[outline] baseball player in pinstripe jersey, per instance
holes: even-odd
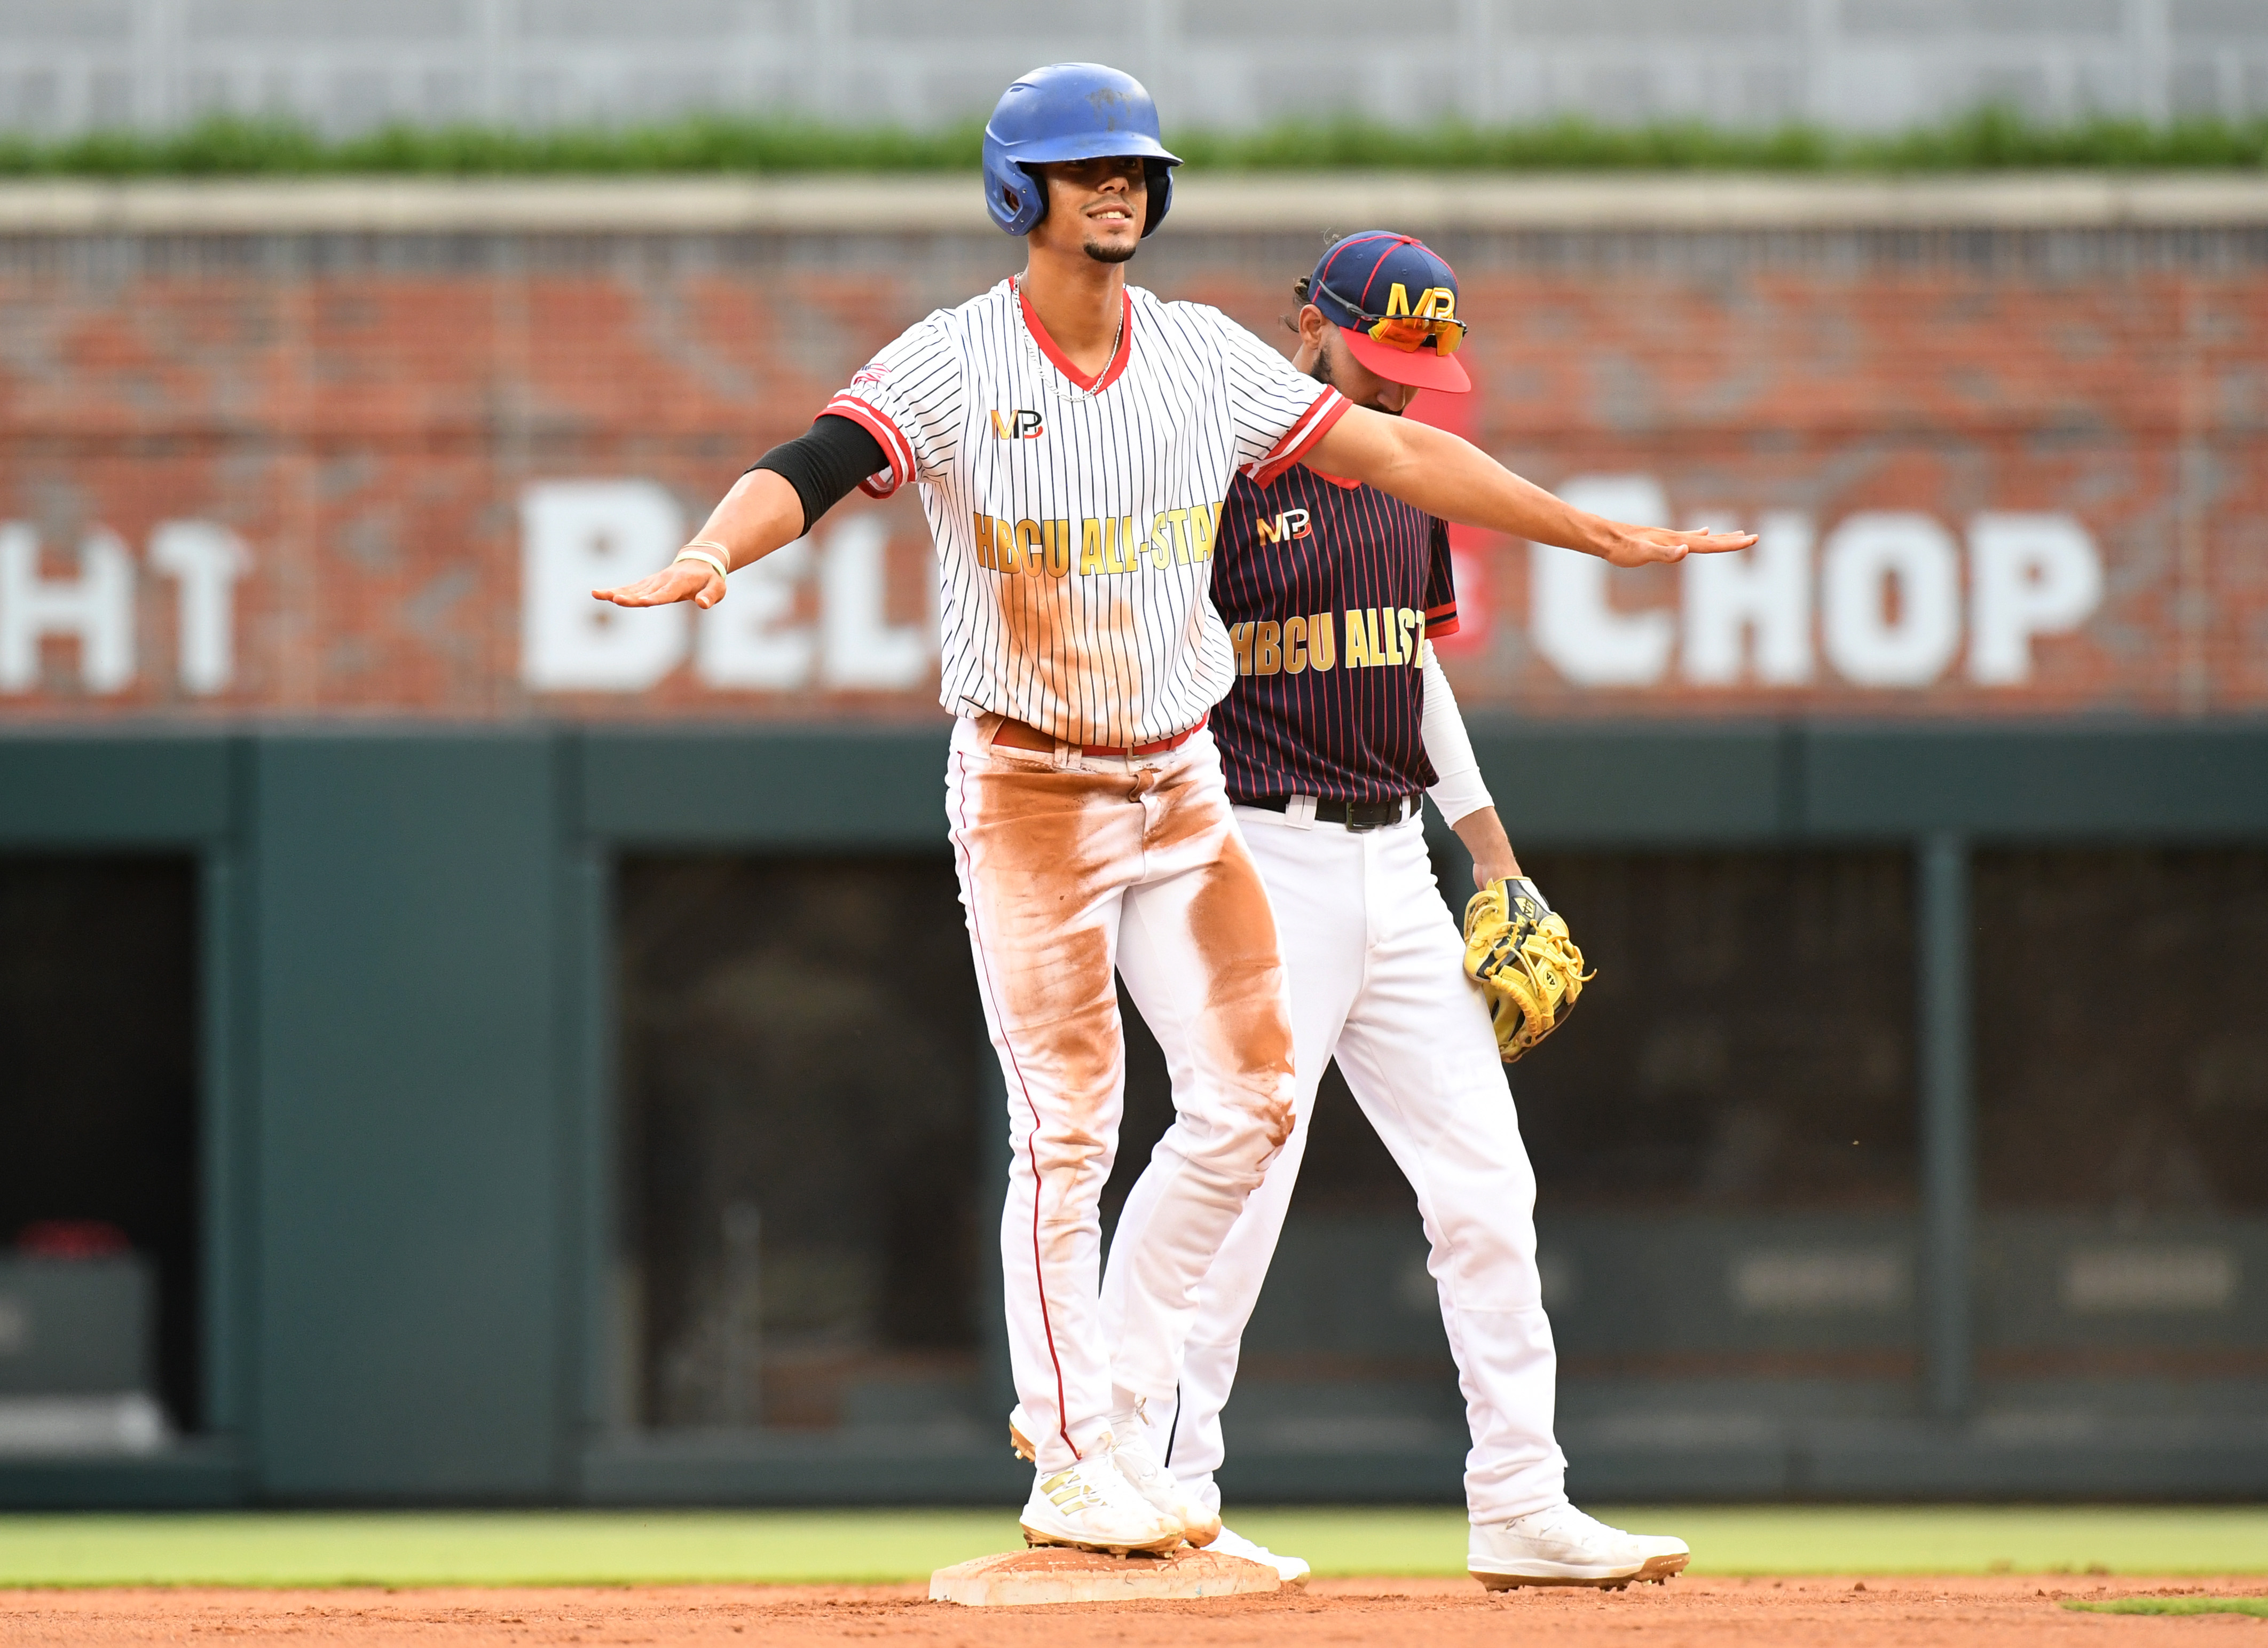
[[[1556,1358],[1538,1279],[1532,1211],[1535,1190],[1486,1006],[1463,972],[1464,942],[1439,895],[1419,816],[1425,792],[1472,852],[1476,885],[1521,876],[1431,643],[1458,626],[1447,528],[1440,519],[1376,488],[1332,475],[1321,453],[1310,462],[1234,482],[1223,513],[1212,589],[1237,657],[1241,678],[1212,717],[1231,799],[1274,906],[1288,975],[1297,1077],[1294,1127],[1206,1274],[1186,1345],[1178,1402],[1145,1405],[1153,1452],[1207,1510],[1218,1511],[1222,1424],[1243,1333],[1285,1216],[1321,1075],[1335,1056],[1354,1097],[1416,1189],[1447,1332],[1469,1409],[1469,1568],[1487,1584],[1624,1584],[1683,1570],[1685,1544],[1610,1529],[1569,1505],[1553,1426]],[[1359,405],[1398,417],[1420,391],[1467,393],[1455,277],[1447,263],[1412,237],[1373,230],[1336,240],[1299,286],[1297,365]],[[1139,1251],[1153,1209],[1138,1186],[1121,1218],[1103,1290],[1107,1323],[1129,1295],[1119,1257]],[[1304,1581],[1307,1565],[1223,1531],[1212,1548],[1273,1563],[1288,1581]]]
[[[1293,1130],[1292,1033],[1270,901],[1233,820],[1207,716],[1236,678],[1237,655],[1208,595],[1221,509],[1238,473],[1269,480],[1302,459],[1381,486],[1435,514],[1639,564],[1749,542],[1625,526],[1570,509],[1453,437],[1360,410],[1209,307],[1161,301],[1124,283],[1123,265],[1169,209],[1173,166],[1147,92],[1129,76],[1096,64],[1056,64],[1023,76],[1003,97],[985,132],[985,203],[997,225],[1029,240],[1023,274],[910,327],[855,375],[805,434],[767,454],[735,484],[670,567],[599,597],[629,607],[724,599],[731,573],[799,538],[855,484],[879,497],[916,484],[939,554],[942,702],[955,716],[946,800],[980,992],[1007,1089],[1012,1154],[1001,1238],[1011,1363],[1036,1478],[1021,1518],[1028,1540],[1122,1552],[1208,1541],[1219,1519],[1154,1458],[1140,1415],[1173,1397],[1199,1283],[1248,1196]],[[1100,1196],[1116,1147],[1123,1075],[1114,968],[1166,1050],[1177,1118],[1141,1177],[1146,1236],[1122,1259],[1115,1342],[1106,1340],[1099,1299]]]

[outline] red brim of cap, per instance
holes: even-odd
[[[1342,328],[1343,337],[1356,359],[1375,375],[1392,382],[1437,392],[1466,393],[1471,389],[1471,381],[1462,363],[1454,356],[1443,357],[1428,349],[1405,351],[1379,342],[1360,330]]]

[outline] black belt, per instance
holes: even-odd
[[[1316,821],[1341,824],[1351,830],[1369,830],[1398,824],[1418,815],[1422,797],[1413,794],[1376,803],[1330,799],[1314,799],[1313,817]],[[1239,804],[1281,813],[1290,813],[1292,796],[1278,795],[1245,798]]]

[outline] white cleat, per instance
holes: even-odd
[[[1662,1583],[1688,1565],[1690,1552],[1683,1541],[1669,1537],[1634,1535],[1603,1524],[1566,1504],[1499,1523],[1471,1525],[1468,1570],[1491,1592],[1528,1585],[1585,1585],[1619,1590],[1634,1582]]]
[[[1174,1521],[1189,1544],[1201,1547],[1221,1533],[1219,1518],[1209,1514],[1155,1457],[1143,1436],[1138,1415],[1114,1415],[1113,1441],[1107,1445],[1123,1476],[1130,1487],[1160,1513]],[[1031,1437],[1037,1426],[1020,1402],[1012,1408],[1009,1427],[1011,1447],[1020,1460],[1035,1463],[1037,1452]]]
[[[1130,1485],[1113,1463],[1108,1445],[1099,1447],[1065,1470],[1038,1477],[1020,1519],[1028,1546],[1065,1546],[1117,1556],[1138,1550],[1162,1555],[1182,1543],[1181,1525],[1159,1512]]]
[[[1158,1512],[1174,1521],[1191,1546],[1202,1548],[1215,1541],[1223,1531],[1219,1515],[1206,1511],[1196,1496],[1184,1488],[1152,1451],[1137,1414],[1114,1415],[1112,1456],[1124,1479]]]
[[[1278,1555],[1222,1526],[1211,1541],[1202,1548],[1212,1553],[1241,1558],[1274,1568],[1283,1586],[1294,1589],[1305,1588],[1312,1574],[1309,1563],[1296,1556]]]

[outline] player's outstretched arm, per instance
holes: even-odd
[[[741,477],[715,507],[698,537],[704,543],[724,549],[728,565],[734,569],[747,565],[804,535],[805,506],[794,485],[784,476],[771,469],[753,469]],[[725,580],[704,561],[686,558],[622,587],[592,591],[595,598],[625,607],[659,606],[688,600],[705,610],[725,595]]]
[[[1510,471],[1466,441],[1448,432],[1358,406],[1343,415],[1313,450],[1312,465],[1319,470],[1361,480],[1439,518],[1596,555],[1620,567],[1679,560],[1690,553],[1713,553],[1744,549],[1756,541],[1754,533],[1684,532],[1618,522],[1574,507]]]

